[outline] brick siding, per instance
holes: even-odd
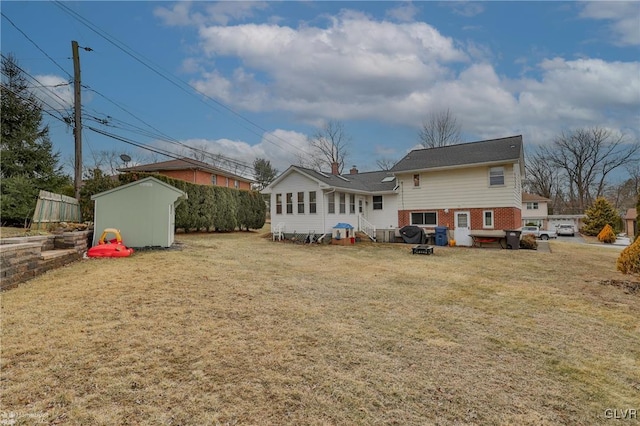
[[[466,208],[457,210],[451,209],[447,212],[441,209],[434,210],[437,212],[438,226],[444,226],[451,229],[454,228],[455,220],[454,215],[456,211],[467,211],[470,213],[471,225],[472,230],[483,229],[483,212],[489,210],[494,211],[494,225],[493,229],[499,230],[508,229],[516,229],[521,227],[522,218],[520,209],[511,207],[502,207],[498,208]],[[410,215],[413,212],[433,212],[433,209],[425,210],[402,210],[398,211],[398,227],[403,227],[411,224]]]

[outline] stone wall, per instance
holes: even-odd
[[[15,287],[20,283],[42,274],[49,270],[57,268],[80,259],[89,246],[92,239],[93,231],[77,231],[73,232],[67,232],[57,235],[9,238],[0,240],[0,289],[4,290]]]

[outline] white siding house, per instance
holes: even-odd
[[[358,230],[373,236],[377,230],[395,229],[414,224],[432,232],[436,226],[449,228],[460,245],[471,244],[470,230],[502,230],[520,228],[522,219],[522,178],[524,174],[524,161],[522,135],[497,139],[426,149],[413,150],[388,171],[357,173],[354,167],[350,174],[343,175],[324,173],[292,165],[262,192],[271,194],[271,221],[284,227],[284,233],[329,232],[336,223],[348,223]],[[312,192],[318,193],[316,211],[311,213],[308,204]]]
[[[348,223],[358,230],[364,230],[373,236],[376,228],[395,228],[397,221],[397,208],[394,177],[387,172],[354,173],[347,175],[329,174],[297,166],[291,166],[267,187],[262,192],[270,195],[270,210],[272,226],[282,226],[282,231],[287,235],[312,233],[317,234],[329,234],[337,223]],[[389,177],[386,182],[381,181]]]

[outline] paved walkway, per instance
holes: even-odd
[[[542,252],[551,253],[549,242],[548,240],[538,240],[537,243],[537,250],[538,252]]]

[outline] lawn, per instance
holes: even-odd
[[[628,279],[614,270],[618,250],[551,241],[552,254],[533,251],[437,247],[434,256],[412,255],[410,245],[361,243],[350,247],[273,242],[257,232],[178,235],[180,250],[138,251],[131,258],[83,260],[42,276],[2,294],[1,421],[12,416],[18,423],[184,425],[450,424],[506,425],[607,424],[606,409],[640,409],[640,292],[609,284]]]

